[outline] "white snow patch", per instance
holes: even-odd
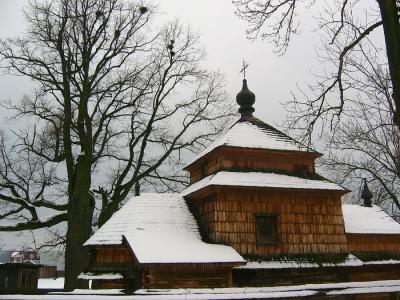
[[[62,277],[58,278],[40,278],[38,281],[38,289],[63,289],[64,287],[64,278]]]
[[[325,294],[330,295],[337,295],[356,294],[365,294],[382,293],[395,292],[399,292],[400,290],[400,286],[390,286],[382,287],[376,286],[378,287],[360,288],[350,288],[342,290],[336,291],[330,291]]]
[[[325,180],[314,180],[280,174],[259,172],[234,172],[222,171],[206,177],[192,184],[183,191],[182,190],[182,195],[186,196],[205,187],[213,185],[226,186],[263,187],[276,188],[303,189],[328,190],[346,191],[345,189],[335,183]]]
[[[400,224],[396,221],[380,208],[377,206],[367,207],[356,205],[343,204],[342,207],[346,233],[377,234],[400,234]]]
[[[186,231],[184,227],[177,230],[177,228],[150,228],[152,227],[141,230],[137,230],[125,235],[128,242],[134,251],[135,255],[140,263],[197,263],[230,262],[245,263],[243,259],[233,248],[224,245],[208,244],[201,241],[199,237],[191,232]]]
[[[11,300],[63,300],[137,300],[142,299],[151,300],[198,300],[221,299],[276,299],[289,297],[294,298],[311,296],[316,294],[318,292],[312,291],[294,291],[292,292],[271,292],[267,294],[258,292],[242,294],[220,294],[216,293],[210,294],[195,294],[173,295],[104,295],[96,295],[87,294],[83,295],[73,294],[66,294],[36,295],[6,295],[6,299]]]
[[[71,292],[52,292],[49,294],[64,295],[124,295],[123,290],[121,289],[76,289]]]
[[[201,152],[189,163],[186,165],[189,165],[210,152],[220,146],[228,146],[248,148],[253,148],[279,150],[309,152],[314,152],[314,151],[292,139],[279,131],[271,129],[263,128],[249,122],[236,122],[229,130],[214,141],[205,149]]]
[[[384,288],[396,288],[400,290],[400,280],[385,280],[383,281],[350,282],[317,284],[309,284],[285,286],[265,287],[254,287],[232,288],[217,288],[213,289],[209,288],[199,289],[141,289],[136,291],[135,294],[140,295],[183,295],[206,294],[210,295],[221,294],[238,294],[245,295],[257,293],[267,295],[271,293],[275,293],[307,291],[312,291],[316,292],[324,290],[343,289],[357,288],[364,289],[377,288],[375,287]]]
[[[134,231],[139,231],[149,227],[161,229],[166,227],[170,227],[179,229],[184,228],[184,230],[200,237],[196,221],[190,212],[184,199],[178,194],[166,194],[144,193],[137,197],[133,197],[119,210],[111,217],[109,221],[100,228],[84,245],[96,245],[121,244],[123,235],[129,234]]]
[[[355,255],[350,254],[345,261],[336,264],[324,263],[320,265],[315,263],[308,262],[288,261],[264,261],[258,262],[250,261],[245,265],[237,267],[235,268],[246,269],[273,269],[296,268],[314,268],[336,266],[359,266],[363,265],[363,262],[354,256]]]
[[[134,295],[121,295],[120,290],[77,290],[68,293],[64,292],[53,293],[50,295],[4,295],[6,299],[15,300],[45,300],[49,299],[54,300],[97,300],[101,299],[114,300],[119,300],[123,299],[130,300],[142,299],[155,300],[175,299],[178,300],[185,299],[189,300],[194,299],[271,299],[277,299],[287,297],[304,297],[318,294],[325,295],[358,294],[388,292],[396,292],[400,291],[400,280],[388,280],[386,281],[349,282],[339,283],[315,284],[310,284],[290,286],[262,287],[232,288],[198,289],[165,289],[137,290]]]
[[[118,273],[110,273],[96,274],[88,272],[89,273],[81,273],[78,277],[79,279],[92,280],[98,279],[99,280],[115,280],[122,279],[124,278],[122,274]]]
[[[11,253],[11,257],[13,258],[17,256],[22,255],[21,252],[17,251]]]
[[[131,198],[124,206],[111,217],[109,221],[100,228],[84,245],[98,245],[121,244],[124,236],[138,259],[142,263],[183,262],[194,263],[205,262],[242,263],[246,261],[232,248],[228,246],[209,244],[202,242],[196,221],[183,198],[180,194],[144,194]]]
[[[389,259],[389,260],[372,261],[370,261],[362,262],[366,265],[381,264],[400,264],[400,260]]]

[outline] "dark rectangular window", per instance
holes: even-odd
[[[278,220],[279,214],[255,214],[256,226],[256,238],[257,244],[275,244],[279,242],[278,227]]]

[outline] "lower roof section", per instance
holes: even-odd
[[[146,229],[139,231],[135,231],[124,236],[140,264],[153,264],[160,263],[164,264],[175,263],[183,264],[204,263],[212,263],[243,264],[245,261],[232,247],[223,245],[213,244],[209,244],[202,241],[196,236],[185,230],[185,227],[178,230],[162,230]]]
[[[353,234],[400,234],[400,224],[396,221],[379,207],[374,205],[371,207],[367,207],[359,205],[343,204],[342,207],[346,233]]]
[[[121,245],[125,239],[139,263],[221,263],[238,265],[244,263],[244,259],[230,246],[211,244],[202,242],[197,223],[181,194],[144,194],[132,198],[103,225],[84,245],[102,246],[109,245]]]
[[[184,197],[209,186],[223,186],[246,187],[258,187],[292,189],[317,190],[327,190],[344,192],[348,191],[335,183],[325,180],[321,180],[307,179],[299,177],[273,173],[257,172],[234,172],[223,171],[210,175],[197,182],[192,184],[181,193]]]

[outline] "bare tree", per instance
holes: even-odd
[[[390,84],[389,76],[383,77],[386,73],[376,72],[370,73],[373,69],[366,68],[365,64],[359,65],[366,74],[363,81],[357,81],[360,91],[352,100],[350,106],[344,114],[342,122],[332,131],[325,135],[325,144],[329,152],[320,162],[325,171],[330,173],[335,172],[336,181],[358,191],[362,178],[367,178],[374,195],[374,203],[387,209],[393,214],[393,204],[397,208],[396,211],[400,211],[400,129],[392,123],[391,109],[382,98],[391,97],[388,88]]]
[[[400,130],[393,122],[393,109],[389,106],[391,97],[391,80],[386,64],[379,61],[380,49],[367,44],[363,48],[360,43],[355,49],[354,53],[346,60],[347,70],[348,78],[345,82],[352,87],[352,97],[346,100],[346,108],[342,113],[340,122],[330,130],[324,130],[322,136],[328,153],[319,162],[326,171],[338,182],[358,192],[362,178],[367,178],[374,191],[374,202],[387,209],[393,205],[400,209],[399,195],[400,173]],[[357,198],[359,196],[356,192],[353,197]]]
[[[393,121],[400,129],[400,68],[400,29],[399,18],[400,2],[396,0],[378,0],[371,2],[366,9],[364,1],[350,0],[337,0],[333,1],[326,1],[326,6],[320,13],[320,29],[327,34],[323,49],[334,48],[335,56],[330,56],[328,61],[333,63],[334,71],[323,75],[316,85],[319,89],[314,89],[315,94],[304,101],[296,99],[294,101],[297,106],[297,114],[292,120],[292,127],[306,127],[308,136],[310,136],[318,120],[323,119],[330,122],[336,122],[340,117],[351,90],[351,85],[347,80],[351,71],[347,64],[348,57],[356,51],[358,46],[368,42],[369,37],[374,33],[383,31],[386,48],[385,52],[390,76],[391,89],[391,97],[387,99],[392,115]],[[300,18],[296,13],[299,7],[308,7],[315,4],[316,0],[233,0],[237,14],[241,18],[249,22],[248,34],[251,39],[260,36],[274,42],[278,53],[283,54],[289,46],[291,35],[298,32]],[[338,95],[333,102],[330,96],[333,94]],[[333,51],[326,55],[332,55]]]
[[[13,225],[7,226],[3,226],[3,231],[14,231],[27,229],[25,224],[30,223],[30,229],[37,229],[45,227],[50,227],[67,220],[67,205],[62,194],[59,198],[53,190],[52,201],[47,201],[50,186],[62,186],[62,184],[56,176],[56,166],[48,163],[45,159],[36,155],[30,151],[19,151],[18,145],[14,144],[7,140],[3,132],[0,139],[0,205],[2,206],[0,219],[6,220]],[[52,211],[49,218],[41,218],[39,210],[45,208]],[[15,221],[25,220],[14,225]]]
[[[0,231],[28,230],[52,226],[65,221],[67,225],[66,242],[65,288],[71,289],[84,284],[76,279],[88,260],[88,252],[81,246],[91,235],[93,225],[101,225],[108,220],[130,193],[131,188],[140,181],[158,179],[159,183],[166,185],[185,182],[180,174],[166,174],[166,164],[178,166],[187,151],[193,151],[217,135],[231,115],[231,107],[225,100],[221,75],[202,69],[199,65],[204,54],[199,45],[198,36],[174,22],[155,31],[151,21],[155,8],[142,4],[132,4],[119,0],[65,0],[43,1],[32,1],[26,13],[29,29],[24,37],[0,41],[0,57],[3,68],[9,73],[28,77],[36,83],[35,92],[20,103],[9,103],[9,108],[15,111],[17,120],[30,117],[34,125],[17,132],[13,146],[17,153],[28,156],[26,160],[10,159],[4,143],[1,199],[9,208],[2,218],[14,218],[18,223],[2,224]],[[43,206],[56,212],[42,220],[38,209]],[[65,197],[57,200],[58,192],[64,184]],[[185,96],[190,90],[192,95]]]

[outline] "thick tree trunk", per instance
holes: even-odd
[[[400,129],[400,27],[398,13],[396,5],[396,0],[377,0],[379,5],[382,19],[385,39],[387,55],[391,80],[393,88],[393,95],[392,95],[394,103],[394,122]]]
[[[102,209],[99,215],[98,222],[98,226],[100,227],[103,225],[110,219],[114,212],[118,210],[118,206],[117,202],[113,201],[115,202],[111,202],[107,207]]]
[[[91,180],[90,174],[91,170],[90,160],[84,155],[78,157],[72,190],[72,194],[69,198],[69,211],[68,228],[66,238],[65,269],[65,283],[64,288],[70,290],[77,288],[87,288],[87,282],[82,280],[77,279],[78,276],[88,264],[89,260],[89,251],[82,245],[90,237],[94,205],[94,200],[89,192]]]

